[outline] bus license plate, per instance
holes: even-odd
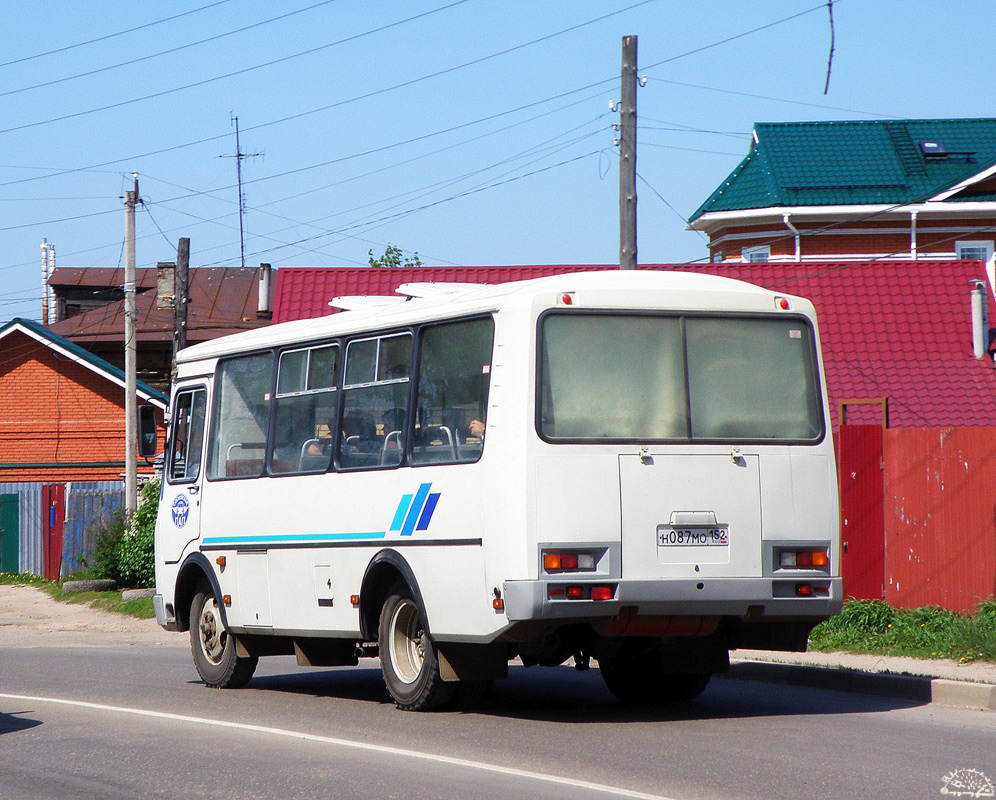
[[[728,528],[724,526],[712,527],[686,527],[667,525],[657,525],[657,542],[659,547],[728,547],[729,543]]]

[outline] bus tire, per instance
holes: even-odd
[[[668,673],[663,670],[659,653],[651,651],[635,657],[611,659],[599,665],[603,679],[608,689],[622,702],[660,705],[689,701],[700,695],[711,679],[710,673]]]
[[[258,657],[241,657],[237,655],[235,639],[226,631],[214,593],[207,584],[200,584],[191,606],[189,631],[192,654],[197,672],[207,686],[213,688],[240,688],[246,685],[252,677],[258,662]]]
[[[390,590],[382,608],[378,633],[378,642],[383,678],[388,691],[399,709],[411,711],[426,711],[440,708],[452,699],[457,684],[444,682],[441,678],[436,648],[424,626],[421,612],[407,583],[399,581]]]

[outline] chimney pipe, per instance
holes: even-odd
[[[268,317],[272,315],[272,311],[269,298],[270,294],[271,270],[271,264],[267,263],[261,263],[259,269],[258,300],[257,315],[263,317]]]
[[[973,353],[976,359],[981,359],[989,353],[989,343],[988,308],[985,282],[980,280],[974,280],[969,282],[972,287],[971,292]]]

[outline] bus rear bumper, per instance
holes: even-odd
[[[611,618],[628,609],[642,616],[730,616],[755,620],[786,618],[801,619],[821,619],[840,613],[843,597],[841,578],[807,576],[792,578],[715,578],[699,580],[669,579],[665,580],[571,581],[557,580],[509,581],[503,582],[503,597],[506,616],[510,622],[534,620],[577,620]],[[611,599],[591,600],[592,587],[611,587]],[[563,589],[580,587],[580,597],[571,600]]]

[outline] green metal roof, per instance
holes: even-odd
[[[37,336],[66,351],[86,362],[97,371],[106,373],[124,384],[125,380],[124,371],[67,339],[53,332],[48,328],[40,323],[29,319],[16,318],[0,326],[0,339],[11,329],[17,326],[24,327]],[[164,404],[168,404],[168,396],[141,381],[135,381],[138,392]]]
[[[689,222],[706,213],[770,207],[883,204],[903,205],[921,202],[996,164],[996,119],[955,119],[947,120],[845,121],[755,124],[755,142],[746,158],[694,213]],[[943,157],[927,157],[920,148],[923,142],[941,142],[947,155]],[[989,199],[985,194],[962,198],[958,196],[951,201]]]

